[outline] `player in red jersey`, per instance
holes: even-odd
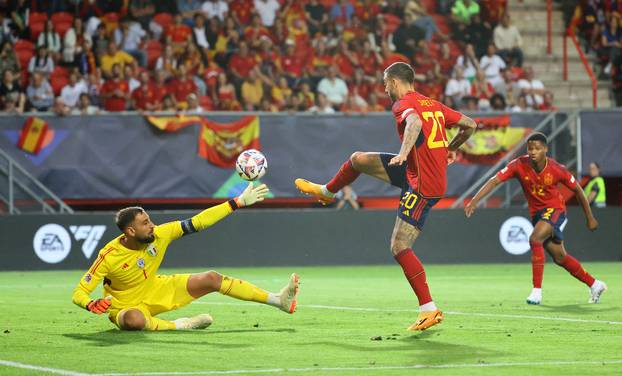
[[[563,267],[576,278],[590,287],[589,303],[598,303],[601,295],[608,288],[604,282],[597,280],[584,270],[578,260],[567,253],[564,245],[562,232],[566,222],[565,203],[558,189],[559,182],[572,190],[583,209],[587,222],[587,228],[593,232],[598,226],[598,222],[594,217],[584,192],[573,176],[565,167],[554,160],[545,156],[548,150],[546,135],[537,132],[528,137],[527,144],[527,154],[513,160],[486,183],[465,207],[466,216],[470,217],[475,210],[479,201],[499,185],[511,178],[516,178],[520,183],[527,199],[534,229],[529,240],[532,252],[532,263],[533,289],[527,300],[527,304],[540,304],[542,299],[542,283],[545,258],[544,249],[550,254],[556,264]]]
[[[457,149],[470,137],[477,125],[472,119],[414,91],[414,69],[404,62],[395,62],[384,71],[384,83],[386,92],[394,102],[393,109],[398,134],[402,143],[399,154],[364,152],[355,152],[342,166],[333,178],[325,185],[316,184],[303,179],[296,179],[295,184],[300,191],[306,194],[315,196],[321,203],[326,204],[332,201],[335,194],[345,186],[350,184],[362,173],[375,177],[402,189],[401,199],[391,240],[391,250],[396,260],[401,266],[419,301],[419,315],[416,322],[407,330],[424,330],[442,321],[444,316],[434,303],[430,294],[423,265],[412,250],[412,246],[422,229],[429,210],[444,195],[446,188],[446,166],[455,160]],[[456,125],[460,128],[459,133],[448,143],[445,129]]]

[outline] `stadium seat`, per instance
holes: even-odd
[[[43,13],[34,12],[29,14],[29,23],[31,24],[35,23],[39,23],[47,21],[48,17],[47,14]]]
[[[391,14],[383,14],[383,17],[386,24],[387,31],[388,33],[392,33],[398,28],[401,23],[401,18]]]
[[[50,76],[53,77],[63,77],[68,78],[69,76],[69,72],[66,68],[56,65]]]
[[[147,66],[150,68],[154,68],[155,64],[157,60],[162,54],[163,48],[160,42],[156,40],[149,40],[145,42],[144,47],[143,47],[147,54]]]
[[[74,18],[72,14],[65,12],[57,12],[52,15],[51,18],[52,21],[55,26],[60,23],[72,23]]]
[[[199,103],[202,108],[206,110],[211,110],[214,108],[212,99],[208,96],[200,96],[199,99]]]
[[[14,47],[15,51],[21,51],[25,50],[33,52],[35,48],[35,44],[28,40],[22,39],[15,41]]]
[[[19,60],[20,64],[20,65],[24,71],[27,70],[28,65],[30,60],[34,55],[34,51],[33,50],[21,49],[22,50],[17,50],[15,51],[17,59]]]
[[[66,32],[73,26],[71,22],[68,22],[62,21],[55,24],[55,29],[58,34],[59,34],[60,38],[63,38]]]
[[[44,30],[45,26],[45,22],[37,22],[35,23],[31,23],[29,27],[30,27],[30,38],[31,40],[36,42],[39,35]]]
[[[52,87],[53,91],[56,96],[60,95],[62,88],[68,84],[69,83],[69,79],[67,77],[63,76],[51,76],[50,79],[50,84]]]
[[[173,21],[173,17],[171,14],[167,13],[159,13],[154,16],[153,20],[160,25],[161,25],[164,30],[165,30],[171,25]]]
[[[432,15],[433,18],[438,28],[442,33],[447,34],[451,34],[451,30],[447,21],[446,17],[442,15]]]

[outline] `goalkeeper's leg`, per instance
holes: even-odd
[[[241,300],[250,301],[271,305],[292,314],[295,310],[297,302],[298,284],[298,277],[295,273],[291,275],[287,285],[278,293],[272,293],[264,290],[244,280],[222,275],[214,271],[206,272],[192,275],[188,280],[188,293],[196,299],[207,294],[218,291],[222,294]]]
[[[117,317],[118,325],[120,329],[129,331],[140,330],[160,331],[165,330],[173,330],[177,329],[175,322],[165,320],[155,317],[136,308],[130,308],[120,311]]]

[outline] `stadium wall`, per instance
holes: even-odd
[[[163,267],[181,267],[199,270],[225,266],[344,265],[394,263],[388,247],[395,216],[394,211],[311,209],[307,210],[242,210],[203,232],[186,236],[172,243],[167,252]],[[86,269],[97,256],[99,249],[118,234],[111,214],[77,214],[73,215],[28,215],[0,217],[2,236],[0,270],[37,270]],[[528,237],[531,230],[525,209],[480,209],[471,220],[467,220],[461,210],[434,210],[429,217],[424,230],[414,248],[424,263],[482,263],[529,262]],[[619,244],[619,219],[622,215],[622,208],[597,209],[596,214],[601,226],[594,234],[586,229],[582,211],[578,208],[569,208],[569,220],[565,232],[569,252],[582,261],[622,261],[622,248]],[[186,218],[195,214],[191,212],[166,213],[151,213],[152,219],[157,223]]]

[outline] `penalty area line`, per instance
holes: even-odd
[[[458,315],[497,318],[527,319],[536,320],[561,321],[566,322],[589,323],[615,325],[622,325],[622,322],[618,321],[598,320],[560,317],[554,317],[538,315],[525,315],[513,314],[491,313],[472,312],[450,311],[443,311],[444,314],[451,315]],[[371,312],[389,312],[393,313],[397,312],[418,313],[417,309],[388,309],[364,307],[334,306],[328,305],[306,304],[299,304],[298,308],[305,308],[348,311]],[[216,302],[196,302],[193,304],[221,305],[244,306],[253,306],[253,303],[238,303]]]
[[[551,361],[529,362],[512,362],[478,363],[450,364],[428,365],[384,366],[362,367],[318,367],[296,368],[249,369],[228,370],[180,371],[172,371],[125,373],[106,373],[97,376],[148,376],[217,375],[244,374],[286,373],[337,372],[355,372],[399,370],[430,369],[450,369],[473,368],[504,367],[530,367],[553,366],[596,366],[617,365],[622,364],[622,360],[604,360],[600,361]]]
[[[25,369],[54,374],[68,376],[93,376],[90,374],[73,371],[61,369],[56,368],[44,367],[28,364],[10,361],[0,359],[0,366],[11,367],[16,368]]]

